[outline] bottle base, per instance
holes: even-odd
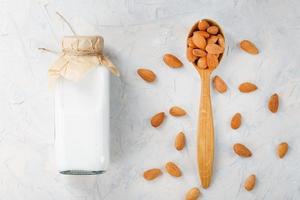
[[[64,171],[60,171],[61,174],[68,175],[97,175],[105,173],[105,170],[96,171],[82,170],[66,170]]]

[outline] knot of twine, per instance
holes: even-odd
[[[62,42],[62,52],[58,52],[45,48],[38,48],[40,50],[53,53],[59,55],[59,57],[50,68],[48,72],[49,78],[49,85],[51,89],[54,86],[56,81],[59,77],[63,77],[68,80],[77,81],[83,77],[86,72],[97,65],[101,64],[114,74],[114,75],[119,76],[119,72],[117,68],[110,60],[110,59],[103,54],[103,47],[104,41],[101,36],[78,36],[73,29],[70,24],[61,14],[57,12],[57,15],[68,25],[74,36],[66,36]]]

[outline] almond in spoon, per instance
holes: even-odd
[[[195,48],[197,48],[197,46],[193,43],[192,38],[191,36],[189,39],[188,37],[188,47]]]
[[[193,55],[197,57],[205,57],[207,55],[206,51],[205,51],[201,49],[193,49],[192,52]]]
[[[193,33],[192,40],[195,45],[199,48],[204,50],[206,46],[206,41],[204,37],[203,37],[199,31],[197,31]]]
[[[144,179],[149,180],[147,181],[153,180],[162,174],[161,170],[157,168],[152,168],[154,169],[150,169],[146,171],[145,171],[143,175]]]
[[[255,84],[248,82],[244,82],[246,83],[242,83],[239,87],[240,92],[247,93],[249,93],[254,91],[258,88],[257,87]]]
[[[197,66],[201,69],[206,69],[207,67],[207,57],[201,57],[203,58],[199,58],[197,62]]]
[[[268,106],[269,110],[273,113],[276,113],[278,111],[279,103],[279,98],[278,93],[277,95],[276,93],[272,95],[269,100]]]
[[[162,123],[163,122],[165,117],[165,113],[163,112],[162,112],[155,114],[151,119],[151,125],[154,127],[159,127]]]
[[[209,24],[206,20],[202,20],[200,21],[199,21],[198,25],[198,29],[201,31],[205,31],[210,25]]]
[[[195,49],[194,49],[190,47],[188,47],[187,50],[187,55],[186,55],[189,62],[193,62],[197,59],[197,55],[196,57],[193,52]]]
[[[219,32],[219,28],[216,26],[211,26],[207,28],[207,32],[210,34],[213,34],[214,35],[218,33]]]
[[[210,34],[208,32],[204,31],[199,31],[200,36],[201,35],[205,38],[209,38],[210,36]]]
[[[253,189],[255,186],[256,180],[256,176],[253,174],[248,177],[247,178],[244,184],[244,188],[248,191],[254,190]]]
[[[247,40],[244,40],[240,42],[240,48],[244,50],[246,52],[250,54],[255,55],[259,53],[259,50],[257,48],[251,41]]]
[[[207,66],[211,69],[215,69],[218,65],[219,64],[218,57],[217,55],[208,53],[206,59],[207,57],[206,62],[207,60]]]
[[[170,67],[173,68],[179,68],[183,66],[182,62],[175,56],[171,54],[165,54],[163,58],[163,60],[165,63],[166,64]]]
[[[233,149],[236,154],[242,157],[251,157],[252,155],[251,151],[244,145],[239,143],[235,143],[237,144],[234,144]]]
[[[207,40],[207,44],[214,44],[218,41],[219,37],[214,35],[211,35]]]
[[[223,48],[225,48],[225,42],[224,37],[220,34],[216,35],[218,36],[218,44]]]
[[[154,72],[148,69],[142,68],[141,68],[137,70],[138,75],[144,80],[147,82],[153,82],[156,78],[156,76]]]
[[[210,54],[220,54],[224,52],[224,48],[223,48],[220,46],[216,44],[212,43],[213,44],[208,44],[205,49],[206,49],[206,51]]]
[[[223,79],[221,77],[217,76],[216,75],[213,79],[213,85],[215,89],[216,90],[220,93],[223,93],[227,91],[227,86]]]

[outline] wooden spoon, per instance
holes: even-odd
[[[210,78],[212,71],[217,67],[208,67],[204,69],[197,66],[197,61],[194,61],[193,64],[195,68],[199,74],[202,80],[201,89],[201,98],[199,110],[198,126],[197,133],[197,148],[198,168],[203,189],[204,188],[208,188],[210,184],[213,170],[214,152],[214,130],[212,110],[210,92]],[[224,34],[222,30],[218,24],[212,20],[208,19],[204,19],[212,26],[213,25],[219,27],[219,32],[224,38]],[[193,32],[198,30],[198,21],[191,29],[188,34],[187,43],[188,45],[188,38],[193,37]],[[218,56],[218,64],[221,60],[223,58],[224,52]],[[225,51],[224,43],[223,42],[223,47]]]

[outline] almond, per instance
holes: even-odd
[[[247,178],[244,184],[244,188],[248,191],[251,191],[255,186],[256,180],[256,176],[253,174],[248,177]]]
[[[216,90],[220,93],[223,93],[227,91],[227,86],[223,79],[221,77],[217,76],[216,75],[213,79],[213,83],[215,90]]]
[[[189,39],[188,37],[188,47],[195,48],[196,48],[196,45],[193,43],[192,38],[191,36]]]
[[[205,51],[201,49],[193,49],[192,52],[194,56],[201,57],[205,57],[207,55],[206,51]]]
[[[282,159],[286,154],[288,150],[288,144],[285,142],[279,144],[277,149],[277,153],[280,159],[281,158]]]
[[[173,116],[177,116],[175,117],[182,116],[186,115],[186,111],[183,109],[177,106],[174,106],[170,108],[169,113]]]
[[[217,26],[211,26],[207,28],[207,32],[210,34],[213,34],[214,35],[218,33],[219,29]]]
[[[278,94],[275,93],[270,97],[268,105],[269,110],[273,113],[276,113],[278,111],[279,103],[279,98]]]
[[[165,54],[163,58],[163,60],[165,63],[166,64],[170,67],[173,68],[179,68],[183,66],[182,62],[175,56],[171,54]]]
[[[207,57],[201,57],[203,58],[199,58],[197,62],[197,66],[201,69],[206,69],[207,67]]]
[[[241,119],[242,117],[240,113],[236,113],[232,118],[231,123],[231,128],[234,129],[238,129],[240,127],[241,123]]]
[[[251,157],[252,155],[251,151],[244,145],[239,143],[235,143],[237,144],[234,144],[233,148],[235,153],[240,156],[243,157]]]
[[[195,188],[192,188],[186,193],[185,200],[196,200],[200,197],[201,193],[199,189],[197,187],[193,187]]]
[[[197,31],[193,33],[192,40],[195,45],[199,48],[204,50],[206,45],[206,41],[204,37],[203,37],[199,31]]]
[[[178,133],[175,139],[175,148],[179,151],[183,149],[185,145],[185,136],[183,132],[179,132],[181,133]]]
[[[218,44],[223,48],[225,48],[225,42],[224,37],[220,34],[218,34]]]
[[[148,69],[142,68],[141,68],[137,70],[138,75],[144,80],[147,82],[153,82],[156,78],[156,76],[154,72]]]
[[[168,173],[172,176],[176,177],[180,177],[182,174],[181,170],[179,168],[176,164],[172,162],[167,162],[169,163],[166,163],[165,167]]]
[[[157,127],[161,125],[161,124],[164,120],[165,116],[165,113],[163,112],[162,112],[155,114],[151,119],[151,124],[153,127]]]
[[[247,93],[255,91],[257,88],[258,87],[254,84],[249,82],[245,82],[245,83],[240,84],[239,88],[240,92]]]
[[[257,48],[251,41],[247,40],[244,40],[240,42],[240,45],[241,49],[242,49],[247,52],[247,53],[252,54],[254,55],[259,53],[259,50]]]
[[[190,47],[188,47],[187,50],[187,58],[189,62],[194,62],[197,58],[198,57],[194,55],[193,52],[194,49]]]
[[[213,69],[217,67],[219,63],[218,58],[218,56],[213,54],[209,54],[208,52],[207,57],[207,66],[211,69]]]
[[[219,37],[214,35],[210,36],[207,40],[207,44],[214,44],[218,41]]]
[[[150,169],[144,172],[143,176],[144,178],[145,179],[149,181],[154,179],[161,175],[162,174],[161,170],[157,168],[152,168],[154,169]]]
[[[206,49],[206,51],[210,54],[220,54],[224,52],[224,49],[220,46],[216,44],[208,44],[205,49]]]
[[[208,22],[206,20],[202,20],[198,22],[198,28],[200,31],[204,31],[205,30],[210,26]]]
[[[210,36],[210,34],[208,32],[204,31],[198,31],[200,35],[201,35],[205,38],[209,38]]]

